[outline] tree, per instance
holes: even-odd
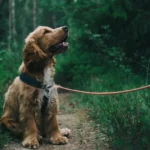
[[[15,37],[16,33],[15,18],[15,0],[9,0],[9,29],[8,44],[8,50],[11,50],[12,43],[14,42],[15,43],[16,42]]]
[[[36,27],[36,14],[37,8],[37,4],[36,0],[33,0],[33,29],[37,28]]]

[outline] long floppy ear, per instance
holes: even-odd
[[[47,60],[48,56],[48,55],[41,50],[38,46],[34,40],[30,40],[32,41],[27,41],[27,42],[23,51],[23,56],[24,62],[26,67],[29,72],[38,72],[42,71],[43,68]]]

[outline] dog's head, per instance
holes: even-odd
[[[68,37],[68,27],[65,26],[54,29],[50,28],[51,27],[40,26],[37,28],[31,33],[28,36],[25,40],[26,44],[30,43],[36,44],[36,46],[45,53],[51,56],[53,56],[60,53],[67,51],[68,47],[68,43],[66,41]]]
[[[26,45],[25,46],[23,53],[24,63],[29,73],[30,72],[41,72],[47,63],[50,62],[51,64],[55,64],[53,56],[57,54],[65,52],[68,48],[68,44],[66,41],[68,37],[68,28],[65,26],[54,29],[48,27],[42,26],[40,26],[37,28],[31,33],[28,36],[25,40]]]

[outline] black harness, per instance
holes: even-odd
[[[38,79],[33,78],[25,73],[21,73],[20,76],[20,80],[25,83],[36,88],[39,88],[44,90],[44,94],[41,108],[41,114],[44,115],[48,104],[49,98],[49,94],[50,88],[51,88],[53,84],[52,85],[48,85],[44,84],[40,81],[36,80]]]

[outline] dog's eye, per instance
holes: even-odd
[[[45,29],[44,34],[50,33],[52,31],[46,30]]]

